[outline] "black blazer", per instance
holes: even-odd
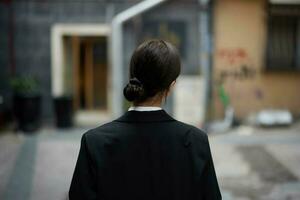
[[[81,147],[72,180],[69,192],[69,200],[119,200],[123,199],[134,200],[220,200],[221,196],[215,172],[212,158],[207,135],[199,129],[176,120],[170,116],[163,110],[157,111],[128,111],[121,117],[111,122],[89,131],[82,136]]]

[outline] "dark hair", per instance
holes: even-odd
[[[150,40],[145,42],[138,46],[131,57],[129,73],[129,83],[125,87],[123,91],[125,98],[129,101],[137,102],[141,102],[147,99],[147,98],[155,96],[157,93],[162,92],[168,90],[171,83],[179,76],[181,68],[180,59],[179,54],[176,48],[171,44],[165,41],[161,40]]]

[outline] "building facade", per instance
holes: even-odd
[[[39,79],[42,96],[43,121],[52,121],[54,116],[53,99],[57,96],[64,95],[73,97],[74,108],[79,119],[86,120],[104,118],[113,118],[113,84],[117,84],[122,88],[128,80],[128,70],[130,57],[135,47],[144,40],[151,38],[165,39],[175,44],[179,50],[182,58],[182,74],[172,97],[168,99],[165,109],[180,119],[187,119],[200,127],[206,119],[212,120],[224,117],[225,106],[232,106],[236,118],[245,119],[249,114],[265,109],[287,109],[297,116],[300,112],[300,68],[299,31],[300,2],[290,0],[286,1],[274,0],[220,0],[210,1],[182,0],[166,1],[128,20],[123,24],[122,41],[122,81],[115,80],[112,71],[112,21],[117,15],[142,2],[138,0],[76,0],[44,1],[28,0],[8,0],[0,2],[0,84],[0,94],[7,109],[11,108],[12,91],[9,84],[11,77],[21,75],[30,75]],[[126,109],[128,102],[122,100],[122,110]]]
[[[107,119],[113,117],[111,112],[114,108],[112,92],[115,79],[112,74],[111,46],[112,22],[117,15],[142,2],[138,0],[114,0],[110,1],[98,0],[65,0],[55,1],[45,0],[41,1],[31,0],[8,0],[0,3],[0,22],[1,35],[0,39],[1,47],[0,61],[1,67],[1,85],[0,90],[7,107],[11,107],[11,100],[12,92],[9,85],[11,76],[27,75],[34,76],[39,80],[42,94],[42,108],[44,121],[53,121],[53,99],[57,96],[72,96],[75,110],[79,117],[87,113],[90,117],[85,120],[98,119],[102,116]],[[123,25],[122,72],[122,81],[116,83],[123,87],[128,80],[128,67],[130,57],[135,47],[144,40],[151,38],[160,38],[173,42],[178,48],[182,57],[182,76],[200,76],[201,71],[199,54],[200,50],[199,21],[199,12],[204,8],[200,6],[198,1],[189,0],[185,1],[166,1],[155,7],[126,21]],[[174,113],[174,97],[170,97],[165,107],[168,111]],[[128,103],[124,101],[122,103],[125,110]]]
[[[287,109],[298,117],[300,112],[300,94],[299,39],[299,19],[300,14],[299,9],[300,1],[232,0],[216,0],[213,6],[213,39],[214,43],[213,64],[213,103],[212,110],[214,118],[218,118],[222,117],[224,110],[224,104],[220,90],[222,86],[227,94],[229,103],[234,109],[237,118],[243,119],[252,113],[265,109]]]

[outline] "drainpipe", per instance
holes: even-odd
[[[145,0],[116,15],[113,19],[112,22],[111,48],[111,54],[112,76],[112,111],[113,117],[117,117],[122,114],[123,110],[123,80],[124,74],[123,70],[124,66],[123,65],[124,57],[123,50],[124,52],[123,45],[123,24],[130,19],[138,15],[143,13],[167,0]]]
[[[203,126],[207,123],[209,116],[209,111],[211,103],[211,99],[212,77],[212,38],[211,25],[210,0],[198,0],[199,6],[202,8],[199,12],[198,19],[199,35],[200,39],[199,50],[200,51],[199,62],[204,79],[204,90],[203,109],[203,113],[204,117],[202,126]]]
[[[15,23],[14,25],[15,20],[13,3],[12,0],[6,0],[5,3],[7,3],[8,7],[9,7],[8,10],[9,23],[8,26],[8,37],[9,55],[9,60],[10,72],[11,76],[14,76],[15,74],[16,69],[15,62],[15,57],[14,40],[14,33],[15,35],[14,27]]]

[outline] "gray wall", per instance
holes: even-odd
[[[33,0],[19,0],[13,2],[13,7],[15,15],[15,40],[16,74],[30,74],[35,76],[40,80],[41,84],[43,99],[43,119],[48,120],[53,118],[53,114],[51,90],[50,35],[50,30],[52,25],[56,23],[110,23],[113,16],[136,3],[139,0],[112,0],[108,1],[100,0],[45,0],[41,1]],[[140,41],[140,33],[139,24],[143,21],[152,20],[183,21],[186,25],[186,42],[185,46],[186,52],[182,58],[183,64],[183,74],[192,74],[199,73],[198,60],[198,49],[197,8],[196,3],[165,3],[161,6],[125,24],[125,39],[124,43],[125,61],[124,59],[126,76],[125,81],[127,81],[128,67],[130,56],[135,47]],[[0,2],[0,85],[0,92],[7,93],[7,85],[3,84],[8,81],[8,53],[7,26],[8,22],[7,5]],[[170,101],[166,107],[171,108],[172,100]]]
[[[8,36],[8,29],[9,24],[8,17],[8,8],[6,4],[0,4],[0,94],[4,99],[5,107],[9,107],[10,106],[9,102],[11,101],[9,100],[10,94],[10,90],[8,90],[9,86],[8,79],[10,71],[9,70],[9,54],[8,47],[9,43]],[[7,109],[3,107],[2,107],[2,109]]]
[[[50,34],[51,26],[56,23],[109,23],[115,14],[133,5],[137,1],[120,1],[74,0],[45,0],[41,1],[31,0],[17,0],[12,4],[15,16],[15,42],[16,74],[29,74],[35,76],[40,80],[43,99],[43,120],[52,119],[53,114],[51,90],[50,39]],[[7,4],[0,3],[0,42],[1,46],[0,57],[0,76],[1,80],[0,93],[3,86],[3,91],[8,91],[8,87],[3,83],[7,83],[7,72],[9,68],[8,63],[7,25],[8,21]],[[6,80],[2,79],[2,74]]]
[[[152,38],[171,39],[162,35],[155,30],[147,29],[150,22],[156,22],[175,23],[179,22],[184,25],[184,30],[176,30],[185,34],[182,35],[178,34],[178,36],[182,36],[185,38],[180,38],[183,43],[183,52],[181,52],[182,70],[181,75],[188,75],[197,74],[201,73],[199,63],[199,38],[198,19],[198,15],[199,9],[197,1],[189,1],[185,2],[179,1],[169,1],[145,13],[141,16],[136,17],[127,23],[125,25],[124,34],[125,42],[124,40],[126,50],[124,50],[125,64],[124,62],[126,78],[123,80],[128,81],[127,76],[129,72],[129,67],[130,57],[135,47],[145,39],[144,35],[150,35]],[[172,113],[173,103],[173,98],[169,97],[164,107],[168,112]]]
[[[143,15],[143,21],[156,21],[175,22],[180,22],[185,25],[182,27],[186,30],[181,30],[182,34],[183,32],[185,37],[180,39],[185,42],[183,45],[184,46],[183,51],[185,52],[180,52],[182,61],[182,74],[188,75],[200,73],[199,60],[199,39],[198,18],[198,14],[199,10],[198,3],[189,1],[185,2],[175,2],[169,3],[165,3],[161,6],[156,9],[149,12]]]

